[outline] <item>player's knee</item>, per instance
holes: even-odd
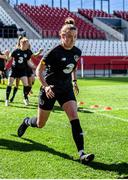
[[[71,111],[69,115],[70,119],[77,119],[78,117],[77,113],[74,111],[72,111],[72,113]]]

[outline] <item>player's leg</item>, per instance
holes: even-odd
[[[8,84],[6,88],[6,95],[5,106],[8,106],[9,104],[9,98],[11,91],[12,85],[14,81],[14,77],[9,77],[8,80]]]
[[[28,94],[29,94],[32,88],[32,76],[33,72],[31,68],[29,66],[27,69],[27,74],[28,82],[29,90]]]
[[[2,71],[2,76],[1,74],[2,79],[2,83],[4,86],[5,82],[5,78],[6,76],[5,75],[5,71]]]
[[[13,94],[11,98],[10,97],[10,102],[13,102],[16,94],[19,86],[20,80],[19,78],[16,78],[16,84],[14,88],[13,89]]]
[[[80,161],[83,163],[85,162],[89,162],[93,160],[94,158],[94,154],[85,154],[84,151],[84,139],[83,132],[78,115],[77,110],[77,104],[76,99],[73,92],[71,91],[69,91],[69,92],[63,95],[63,99],[61,98],[59,98],[59,102],[63,109],[66,113],[68,117],[68,118],[70,121],[72,131],[72,135],[78,151],[80,157]]]
[[[49,99],[46,97],[45,91],[41,88],[39,96],[39,101],[38,112],[37,117],[31,117],[33,118],[26,117],[23,121],[21,125],[19,126],[18,131],[18,136],[20,137],[24,134],[26,130],[29,126],[33,127],[42,128],[44,125],[45,127],[46,121],[47,121],[51,111],[53,108],[55,102],[55,98]]]
[[[35,81],[35,76],[34,72],[31,76],[31,89],[29,93],[29,94],[33,94],[32,87],[34,85]]]
[[[25,105],[29,105],[28,95],[29,91],[28,80],[27,76],[23,76],[19,79],[22,81],[23,87],[23,92],[24,100],[23,100]]]
[[[47,121],[51,111],[43,110],[42,109],[38,107],[38,113],[37,117],[31,117],[33,118],[26,117],[23,121],[21,125],[19,126],[18,131],[18,135],[19,137],[23,136],[23,135],[28,127],[30,126],[33,127],[41,128],[45,126],[46,122]]]
[[[29,92],[30,94],[32,87],[32,76],[31,76],[27,78],[29,79],[28,80]]]
[[[1,85],[2,75],[2,71],[0,69],[0,83]]]

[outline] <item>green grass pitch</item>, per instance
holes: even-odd
[[[72,138],[70,124],[65,114],[56,103],[54,108],[46,125],[43,129],[32,128],[28,128],[25,134],[22,138],[17,138],[17,129],[25,116],[36,116],[39,89],[40,85],[37,79],[33,87],[33,95],[30,96],[30,105],[26,107],[23,103],[22,91],[22,87],[21,85],[18,91],[14,102],[7,107],[4,106],[5,92],[6,85],[0,85],[0,178],[15,179],[94,179],[107,179],[128,178],[128,77],[120,78],[114,77],[116,78],[91,78],[79,79],[78,81],[80,92],[77,98],[77,102],[84,102],[79,105],[79,116],[84,133],[85,143],[85,151],[88,153],[95,153],[95,160],[91,163],[87,165],[82,165],[78,160],[78,156],[75,145]],[[106,107],[111,107],[111,110],[106,110]]]

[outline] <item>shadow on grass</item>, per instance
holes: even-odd
[[[25,109],[23,108],[28,109],[37,109],[38,108],[38,104],[30,104],[27,106],[23,104],[21,105],[16,105],[16,103],[10,103],[10,106],[9,107],[15,108],[13,107],[18,108],[20,108],[23,109],[21,108]]]
[[[73,160],[74,159],[70,156],[64,153],[54,150],[54,149],[42,144],[26,138],[20,138],[26,141],[28,142],[20,142],[12,140],[2,139],[0,139],[0,149],[11,150],[15,151],[28,152],[35,150],[39,151],[48,152],[54,155],[56,155],[64,158],[69,160]],[[12,136],[19,137],[17,136],[12,134]]]
[[[78,107],[78,112],[89,113],[93,113],[95,112],[87,108],[86,109],[81,107]]]
[[[93,169],[105,171],[116,172],[119,174],[119,177],[116,178],[120,179],[127,179],[128,177],[128,163],[124,162],[119,163],[107,164],[99,162],[96,162],[94,161],[90,163],[87,165],[93,168]]]
[[[21,102],[10,102],[9,104],[9,108],[12,108],[10,107],[15,108],[13,107],[18,108],[22,108],[25,109],[23,108],[32,109],[37,109],[38,107],[38,103],[36,102],[29,102],[31,103],[27,106],[26,106]],[[5,100],[0,100],[1,103],[5,103]],[[18,105],[17,106],[17,104],[18,104]]]
[[[95,112],[91,110],[86,108],[87,109],[81,108],[83,107],[78,107],[78,111],[80,112],[87,113],[93,113]],[[54,112],[63,111],[63,109],[59,106],[55,105],[52,111]]]
[[[14,151],[29,152],[34,150],[38,151],[47,152],[51,154],[56,155],[65,159],[74,161],[75,162],[80,163],[79,159],[72,159],[74,158],[65,153],[63,153],[45,145],[32,140],[27,138],[20,138],[25,141],[27,142],[21,142],[12,140],[4,139],[0,139],[0,149],[10,150]],[[128,178],[128,163],[124,162],[119,163],[107,164],[100,162],[93,161],[93,162],[86,164],[90,167],[97,170],[108,171],[112,172],[110,171],[116,172],[118,173],[120,177],[116,177],[119,178],[124,179]],[[12,134],[12,136],[17,137],[17,136]],[[86,165],[85,164],[81,164],[84,165]],[[121,176],[122,175],[124,176]]]
[[[6,89],[6,87],[4,87],[0,86],[0,89]]]

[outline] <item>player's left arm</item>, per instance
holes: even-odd
[[[35,58],[39,56],[43,51],[44,50],[40,48],[37,52],[32,54],[32,57],[36,57]]]
[[[79,93],[79,88],[77,82],[77,69],[75,68],[72,73],[72,79],[74,92],[77,96]]]

